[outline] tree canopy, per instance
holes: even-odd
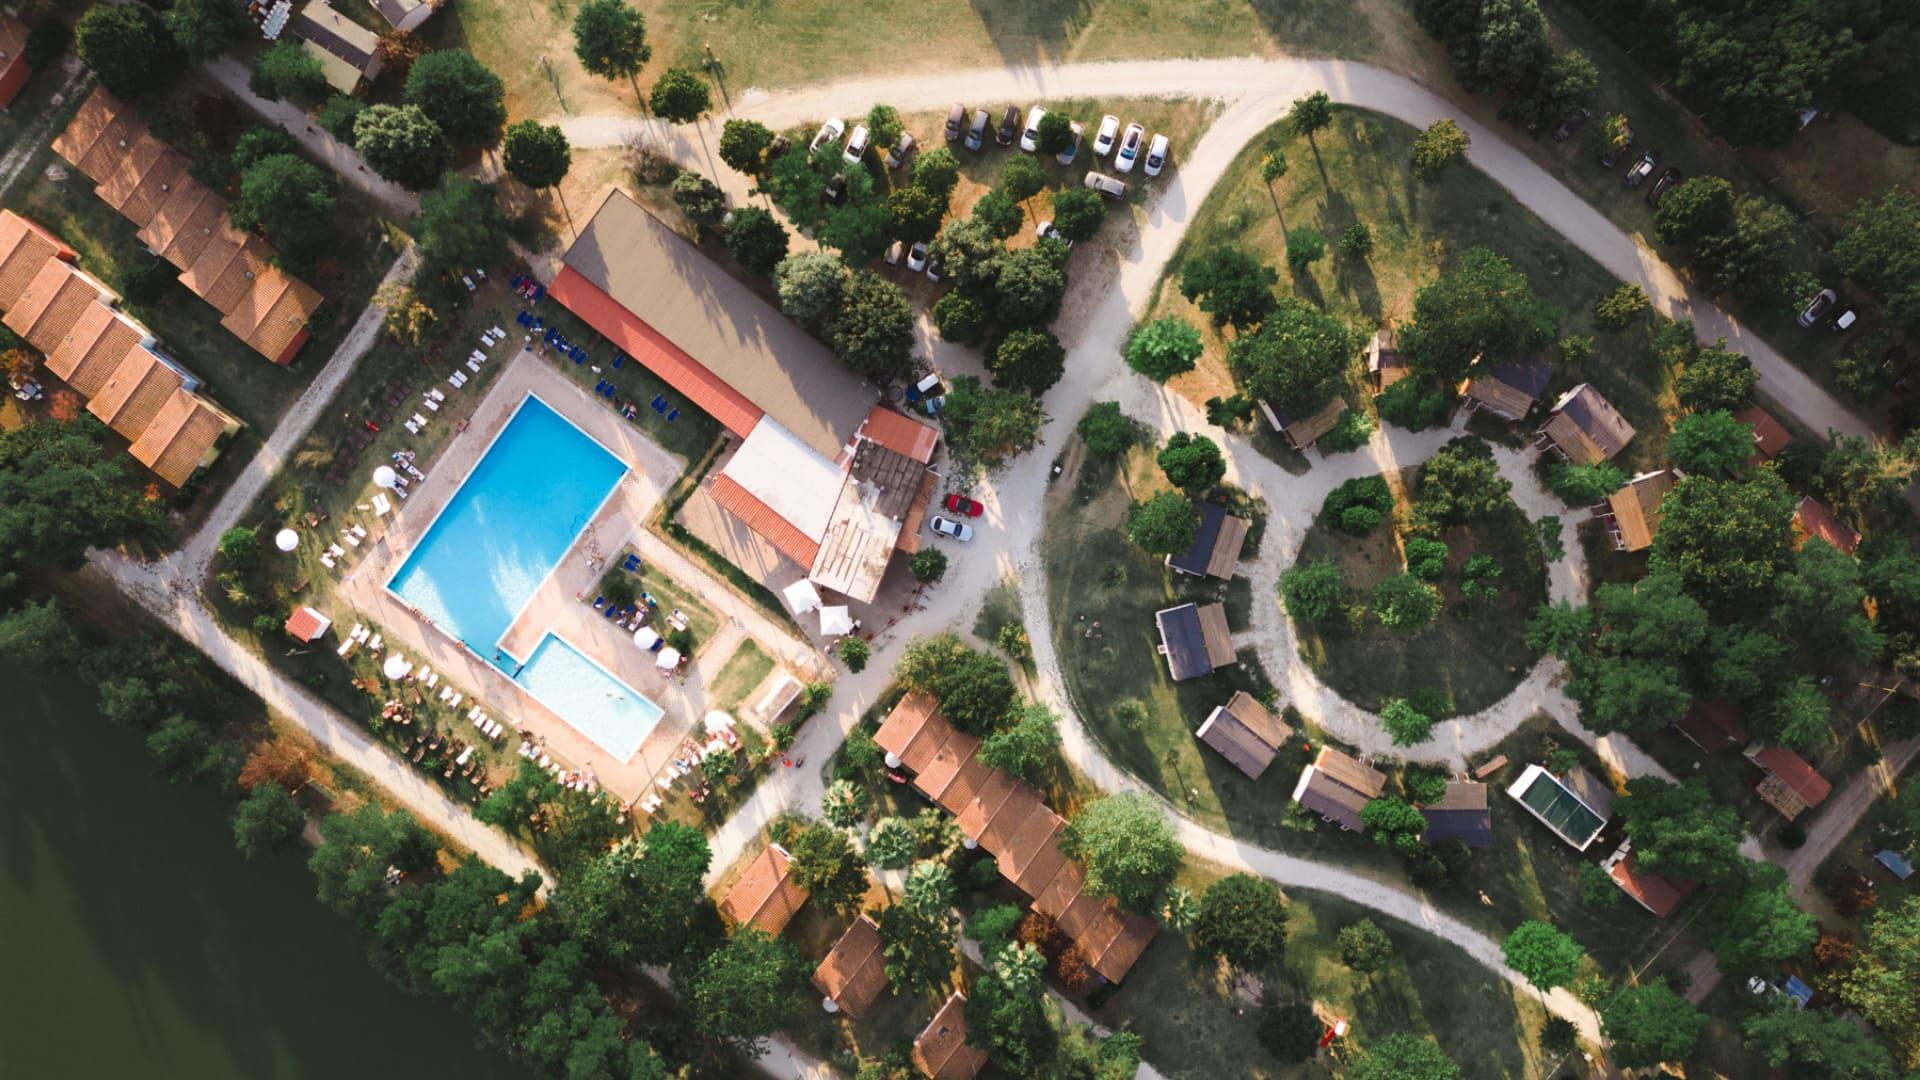
[[[76,52],[106,88],[120,95],[137,96],[163,87],[170,83],[183,68],[180,49],[159,14],[142,4],[105,5],[90,6],[76,23],[74,37]]]
[[[1013,711],[1018,695],[1005,662],[987,653],[971,649],[951,633],[916,639],[910,643],[893,671],[896,679],[907,689],[926,692],[940,701],[943,715],[962,730],[984,736],[1002,727]]]
[[[1433,1039],[1398,1032],[1366,1045],[1352,1060],[1345,1074],[1350,1080],[1459,1080],[1461,1073],[1459,1066],[1449,1058]]]
[[[670,67],[660,74],[649,94],[649,106],[654,114],[672,123],[689,123],[711,107],[711,91],[706,81],[694,70],[683,67]]]
[[[791,944],[749,925],[736,929],[719,947],[706,955],[682,981],[678,968],[675,975],[697,1031],[707,1037],[728,1041],[753,1058],[765,1052],[765,1039],[788,1024],[806,979],[806,964]]]
[[[1784,870],[1772,863],[1745,862],[1739,871],[1724,882],[1708,901],[1699,923],[1701,939],[1712,949],[1723,971],[1738,977],[1770,974],[1785,964],[1806,958],[1820,933],[1815,920],[1795,904]]]
[[[367,108],[355,119],[353,144],[375,173],[412,191],[422,191],[434,185],[451,162],[452,151],[438,124],[417,106],[376,104]]]
[[[547,189],[558,185],[571,167],[571,149],[565,135],[557,125],[545,125],[530,119],[516,122],[506,129],[503,150],[504,168],[516,181],[535,189]]]
[[[1675,426],[1669,437],[1668,452],[1676,466],[1688,473],[1701,473],[1720,478],[1726,478],[1743,472],[1754,453],[1753,427],[1736,419],[1724,409],[1684,416]]]
[[[607,79],[627,78],[632,82],[651,57],[651,48],[646,39],[644,15],[623,0],[584,0],[576,14],[572,28],[575,42],[575,54],[588,74]],[[635,82],[635,95],[640,96]]]
[[[746,175],[757,177],[763,173],[765,166],[765,155],[775,136],[771,129],[758,121],[741,118],[730,118],[724,124],[718,146],[719,157],[730,167]]]
[[[1184,851],[1162,812],[1149,796],[1137,794],[1103,795],[1084,806],[1061,832],[1061,851],[1086,865],[1086,887],[1095,894],[1114,896],[1124,907],[1150,913],[1184,859]]]
[[[1849,277],[1864,284],[1887,302],[1886,314],[1909,328],[1920,327],[1920,199],[1892,187],[1877,200],[1860,202],[1847,216],[1844,231],[1832,250],[1835,258]]]
[[[1704,884],[1715,884],[1737,876],[1748,862],[1738,849],[1747,832],[1737,811],[1716,801],[1703,780],[1693,776],[1677,784],[1655,777],[1639,777],[1628,782],[1627,797],[1617,803],[1627,835],[1633,842],[1638,866],[1646,871]]]
[[[241,175],[239,196],[230,206],[230,214],[237,227],[247,229],[258,223],[274,244],[279,263],[297,272],[310,269],[316,257],[329,247],[337,226],[334,220],[336,201],[331,175],[304,160],[289,154],[275,154],[251,163]]]
[[[1572,937],[1548,923],[1537,920],[1527,920],[1516,927],[1502,943],[1502,952],[1506,963],[1542,992],[1571,983],[1578,972],[1585,952]]]
[[[1463,163],[1470,148],[1470,136],[1452,118],[1442,118],[1435,121],[1420,133],[1413,142],[1410,153],[1410,168],[1414,175],[1426,181],[1435,181],[1442,177],[1451,167]]]
[[[1323,408],[1339,394],[1347,367],[1353,362],[1359,347],[1357,334],[1342,321],[1295,296],[1268,298],[1258,331],[1237,337],[1228,347],[1228,367],[1248,394],[1295,418],[1309,416]]]
[[[1128,513],[1127,529],[1129,540],[1151,554],[1168,555],[1184,552],[1192,546],[1199,527],[1199,513],[1186,497],[1175,492],[1163,491],[1132,505]]]
[[[21,572],[30,568],[73,570],[82,566],[88,547],[111,547],[125,540],[147,537],[160,523],[161,506],[145,498],[123,456],[102,452],[106,429],[90,413],[65,422],[35,422],[0,432],[0,595],[17,587]]]
[[[1180,293],[1213,318],[1216,325],[1230,325],[1243,330],[1258,324],[1274,307],[1276,299],[1272,290],[1279,280],[1277,271],[1235,247],[1214,247],[1186,260],[1181,269]]]
[[[1839,977],[1840,996],[1896,1045],[1902,1068],[1920,1068],[1920,896],[1908,895],[1904,900],[1875,914],[1867,925],[1867,932],[1850,965]]]
[[[1599,1008],[1603,1027],[1612,1044],[1612,1057],[1619,1066],[1631,1068],[1652,1065],[1685,1057],[1692,1050],[1708,1023],[1707,1017],[1659,979],[1620,988]]]
[[[1194,946],[1201,955],[1219,957],[1242,969],[1264,968],[1280,958],[1286,937],[1286,908],[1278,889],[1266,879],[1245,873],[1236,873],[1219,880],[1202,896],[1193,929]]]
[[[1416,293],[1413,320],[1399,333],[1399,345],[1416,374],[1451,386],[1460,383],[1475,362],[1496,365],[1519,359],[1544,348],[1554,340],[1560,315],[1533,294],[1526,278],[1505,259],[1487,249],[1475,247],[1462,254],[1457,265]]]
[[[499,142],[507,120],[503,80],[464,49],[438,49],[416,60],[408,73],[403,97],[406,104],[417,107],[438,125],[444,137],[457,148],[487,148]]]
[[[439,186],[421,196],[419,244],[423,266],[454,273],[501,263],[508,254],[507,222],[494,185],[449,174]]]
[[[1038,396],[1057,383],[1064,372],[1065,350],[1054,335],[1043,329],[1021,327],[1009,331],[994,345],[988,365],[996,386],[1003,386]]]
[[[226,0],[175,0],[161,16],[163,24],[189,60],[199,63],[213,60],[246,38],[251,27],[243,6]]]
[[[1059,719],[1052,709],[1042,703],[1032,703],[1016,709],[1012,723],[989,735],[980,743],[978,759],[988,767],[1000,769],[1016,777],[1033,782],[1039,781],[1056,759],[1061,739],[1058,727]]]
[[[775,265],[773,276],[782,311],[798,322],[811,323],[826,316],[838,307],[848,280],[848,268],[840,257],[830,252],[817,250],[789,255]]]
[[[1697,412],[1719,410],[1738,413],[1754,403],[1758,376],[1749,359],[1742,354],[1730,351],[1721,342],[1713,346],[1689,349],[1684,369],[1675,381],[1675,393],[1682,405]],[[1678,332],[1674,336],[1683,339],[1689,347],[1695,344],[1690,324],[1670,323]],[[1657,347],[1661,335],[1655,335]]]
[[[1194,435],[1181,431],[1171,435],[1157,456],[1157,463],[1165,476],[1176,487],[1188,493],[1203,493],[1218,485],[1224,479],[1226,464],[1218,445],[1204,435]]]
[[[772,214],[759,207],[747,206],[736,210],[732,219],[726,226],[723,239],[729,253],[749,272],[758,275],[769,275],[789,251],[789,237],[786,230]]]
[[[1683,478],[1662,502],[1660,528],[1655,535],[1647,564],[1651,574],[1672,574],[1688,592],[1715,609],[1731,609],[1768,594],[1775,579],[1789,563],[1793,549],[1793,518],[1798,501],[1775,470],[1762,469],[1743,479],[1721,480],[1699,474]]]
[[[1126,362],[1133,371],[1161,384],[1177,376],[1193,370],[1204,349],[1199,331],[1185,320],[1177,316],[1166,316],[1138,326],[1128,336],[1124,348]]]

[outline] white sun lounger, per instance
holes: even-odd
[[[440,407],[439,403],[430,397],[423,397],[423,405],[430,411],[437,412]]]
[[[428,422],[427,418],[418,413],[415,413],[412,418],[415,423],[421,427],[427,426]]]
[[[422,677],[429,689],[437,688],[439,683],[439,674],[429,669],[425,669]]]
[[[410,434],[416,435],[420,434],[420,427],[410,420],[403,421],[403,425]]]
[[[429,388],[426,392],[428,396],[437,401],[445,401],[445,394],[437,388]]]
[[[392,508],[391,502],[384,493],[376,493],[371,500],[372,509],[376,516],[384,516],[390,512]]]
[[[335,568],[335,557],[329,552],[323,552],[320,557],[320,560],[324,566],[330,569]]]
[[[375,632],[368,644],[370,651],[377,652],[381,651],[383,647],[383,639],[382,634]]]
[[[348,532],[342,532],[341,537],[349,547],[358,547],[360,543],[359,539]]]
[[[477,374],[480,369],[480,362],[470,359],[465,363],[469,370]]]
[[[465,375],[457,370],[447,379],[448,383],[457,389],[463,386],[467,380]]]
[[[456,758],[455,765],[457,767],[465,766],[468,761],[472,758],[475,752],[475,748],[470,746]]]

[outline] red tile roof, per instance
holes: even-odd
[[[878,444],[923,464],[930,462],[939,437],[939,429],[884,405],[876,405],[869,413],[858,434]]]
[[[1824,504],[1810,497],[1804,497],[1796,511],[1794,522],[1808,539],[1819,538],[1845,554],[1853,554],[1862,539],[1858,532],[1839,520]]]
[[[1739,707],[1723,700],[1709,700],[1695,699],[1684,714],[1672,724],[1683,736],[1708,753],[1744,745],[1749,737],[1740,721],[1741,713]]]
[[[770,843],[753,862],[719,905],[721,913],[736,925],[750,923],[770,934],[779,935],[810,894],[793,883],[789,870],[789,858],[785,850]]]
[[[988,1058],[986,1051],[966,1045],[965,996],[956,990],[950,995],[930,1022],[914,1042],[911,1056],[916,1067],[933,1080],[970,1080],[986,1066]]]
[[[729,476],[723,473],[716,476],[711,483],[710,492],[716,503],[774,545],[776,549],[804,569],[812,566],[818,554],[819,544]]]
[[[878,926],[870,916],[862,913],[838,940],[815,971],[812,979],[814,986],[848,1016],[858,1018],[862,1016],[888,984],[881,938]]]
[[[1736,420],[1752,427],[1756,450],[1755,460],[1770,460],[1783,450],[1792,440],[1790,433],[1762,407],[1755,405],[1735,415]]]
[[[287,634],[302,642],[311,642],[325,632],[330,625],[330,619],[310,607],[303,606],[294,610],[283,626]]]
[[[1635,855],[1630,854],[1614,864],[1609,871],[1614,881],[1630,897],[1657,917],[1666,917],[1677,904],[1695,891],[1696,883],[1688,881],[1675,881],[1654,873],[1637,871]]]
[[[1810,808],[1818,805],[1831,793],[1831,783],[1814,770],[1812,766],[1792,750],[1779,747],[1766,747],[1749,753],[1749,757],[1762,769],[1788,787]]]

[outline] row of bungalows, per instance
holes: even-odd
[[[177,488],[216,457],[223,441],[242,427],[240,420],[200,392],[201,380],[162,350],[152,331],[120,310],[116,293],[78,267],[76,253],[49,230],[13,212],[0,210],[0,321],[43,355],[46,367],[84,401],[87,409],[127,442],[129,454],[165,482]]]
[[[1312,763],[1302,770],[1291,796],[1294,802],[1344,831],[1365,832],[1363,812],[1367,804],[1383,795],[1387,778],[1379,770],[1329,745],[1319,749]],[[1440,800],[1417,808],[1428,822],[1422,839],[1435,844],[1456,840],[1478,849],[1492,845],[1491,813],[1485,784],[1473,780],[1450,779]]]
[[[52,145],[54,150],[96,183],[95,194],[136,226],[138,239],[147,249],[180,270],[179,283],[219,311],[222,326],[268,360],[285,366],[311,337],[309,323],[324,299],[311,285],[276,268],[274,248],[263,239],[231,225],[228,200],[189,175],[189,158],[153,136],[143,118],[111,92],[96,88]]]

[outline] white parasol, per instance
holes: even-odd
[[[386,658],[383,665],[383,672],[388,680],[398,680],[407,675],[412,669],[412,664],[396,652]]]
[[[734,724],[733,719],[724,711],[714,710],[707,713],[704,719],[705,730],[709,733],[716,734],[732,728]]]
[[[844,605],[820,608],[821,629],[822,635],[837,636],[851,633],[854,628],[849,608]]]
[[[820,607],[823,599],[811,581],[804,578],[788,586],[783,591],[783,597],[796,615]]]
[[[671,670],[678,665],[681,658],[680,652],[674,648],[669,646],[662,649],[657,657],[656,666],[662,670]]]
[[[298,547],[299,541],[298,533],[290,528],[284,528],[275,535],[275,546],[282,552],[292,552]]]
[[[397,473],[392,467],[382,464],[373,471],[373,480],[376,486],[387,489],[395,489],[397,482]]]
[[[649,649],[660,640],[660,635],[649,626],[641,626],[633,633],[633,640],[636,646],[643,649]]]

